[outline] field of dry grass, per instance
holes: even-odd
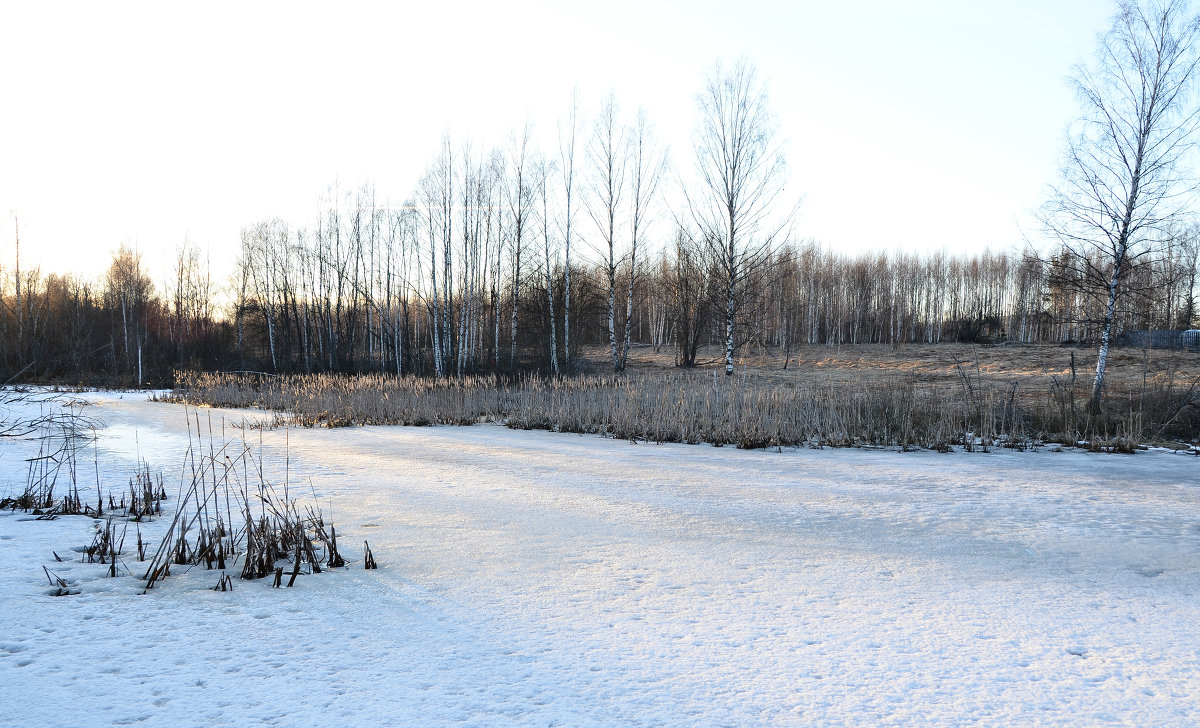
[[[630,370],[620,375],[603,373],[604,351],[586,352],[576,375],[551,379],[527,375],[513,379],[487,376],[445,380],[368,375],[303,375],[269,376],[180,373],[173,397],[195,404],[265,408],[304,425],[503,423],[512,428],[601,433],[624,439],[735,445],[748,448],[779,446],[881,446],[911,448],[1035,447],[1042,442],[1085,443],[1093,449],[1129,451],[1144,443],[1183,445],[1200,441],[1200,389],[1197,385],[1198,354],[1118,351],[1113,361],[1104,409],[1097,414],[1086,409],[1095,355],[1075,348],[943,345],[894,349],[882,346],[804,349],[784,370],[781,359],[766,351],[744,358],[734,377],[726,377],[715,361],[693,369],[677,369],[669,357],[643,348],[632,353]]]
[[[956,382],[960,377],[960,365],[990,378],[1007,382],[1018,381],[1021,387],[1049,386],[1054,378],[1069,380],[1074,362],[1077,382],[1090,384],[1096,364],[1095,348],[1068,347],[1052,344],[1021,344],[987,345],[946,343],[892,347],[883,343],[839,346],[806,346],[793,351],[785,368],[782,350],[757,347],[738,355],[737,366],[774,381],[870,382],[890,378],[898,374],[913,375],[930,382]],[[1143,376],[1148,382],[1193,382],[1200,378],[1200,352],[1115,348],[1110,352],[1107,379],[1114,393],[1143,387]],[[649,371],[674,368],[674,355],[668,348],[656,353],[650,346],[635,346],[630,352],[629,369]],[[710,346],[699,354],[700,369],[723,368],[723,350]],[[598,348],[584,351],[589,368],[601,371],[607,359],[607,350]]]

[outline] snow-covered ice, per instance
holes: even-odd
[[[291,590],[235,579],[234,592],[211,592],[218,574],[200,569],[170,577],[144,596],[134,578],[103,579],[104,566],[81,564],[73,549],[91,542],[95,520],[78,516],[37,522],[22,514],[0,515],[0,725],[411,725],[415,726],[1076,725],[1200,725],[1200,464],[1195,457],[1157,452],[1126,456],[1060,452],[950,454],[852,450],[742,451],[704,446],[635,444],[596,437],[475,427],[268,430],[260,435],[268,474],[289,478],[331,513],[351,567],[301,578]],[[98,446],[104,488],[119,490],[132,474],[138,454],[177,483],[187,436],[184,408],[132,394],[92,394],[88,411],[108,424]],[[20,489],[33,443],[0,443],[0,496]],[[79,595],[50,597],[43,565],[69,580]],[[252,413],[200,409],[217,430]],[[381,568],[366,572],[355,546],[368,539]],[[260,431],[246,432],[256,450]]]

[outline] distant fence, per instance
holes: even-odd
[[[1154,348],[1200,350],[1200,328],[1189,330],[1166,330],[1126,331],[1117,338],[1118,345],[1142,348]]]

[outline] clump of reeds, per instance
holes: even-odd
[[[120,502],[115,502],[111,494],[109,498],[110,510],[123,510],[130,520],[137,521],[149,520],[162,513],[162,502],[168,499],[161,472],[156,477],[151,474],[148,464],[144,463],[129,481],[127,491],[121,492]]]
[[[73,589],[68,581],[48,569],[47,567],[43,566],[44,572],[50,584],[50,589],[49,594],[52,596],[61,596],[76,595],[81,592],[77,589]]]
[[[113,518],[109,517],[102,526],[97,525],[96,535],[92,543],[84,549],[83,556],[84,563],[96,563],[109,565],[108,576],[115,578],[118,574],[117,563],[123,549],[127,527],[122,528],[119,537],[114,526]]]
[[[26,479],[22,492],[17,495],[0,499],[0,509],[22,510],[47,519],[62,515],[99,515],[103,509],[103,501],[98,498],[96,508],[84,503],[80,493],[80,454],[88,444],[94,443],[99,422],[82,414],[77,407],[70,404],[40,415],[21,431],[27,436],[36,434],[38,454],[27,460]],[[60,490],[64,493],[60,499],[56,494]]]
[[[346,565],[337,548],[336,529],[326,522],[320,510],[307,506],[302,509],[291,495],[286,472],[281,491],[267,476],[261,459],[244,440],[215,440],[210,423],[205,441],[197,413],[193,413],[194,420],[189,420],[190,445],[185,457],[184,479],[172,521],[144,573],[147,591],[169,574],[172,566],[225,570],[234,569],[240,560],[240,578],[257,579],[274,575],[276,587],[280,585],[285,568],[291,569],[290,587],[301,573],[321,573],[323,563],[332,569]]]

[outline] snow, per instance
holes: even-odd
[[[212,592],[219,573],[198,568],[171,576],[144,596],[132,577],[103,578],[104,566],[80,563],[74,548],[90,543],[96,521],[82,516],[40,522],[20,513],[0,517],[0,725],[261,725],[692,726],[757,725],[1198,725],[1200,709],[1200,460],[1166,451],[1110,456],[1078,452],[906,453],[854,450],[741,451],[703,446],[635,444],[588,436],[474,427],[235,430],[261,413],[201,409],[190,416],[260,447],[267,471],[310,494],[332,516],[351,567],[302,577],[291,591],[235,579],[234,592]],[[108,424],[95,451],[105,489],[119,489],[133,473],[138,455],[176,484],[188,438],[184,408],[132,394],[88,394],[86,411]],[[34,442],[0,442],[0,496],[20,489]],[[69,581],[78,595],[51,597],[43,565]],[[362,569],[363,539],[369,539],[380,569]],[[163,518],[142,528],[151,537],[166,527]]]

